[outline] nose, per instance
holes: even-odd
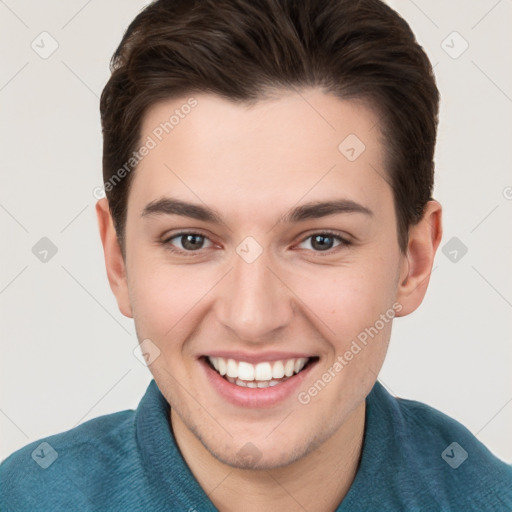
[[[272,264],[265,251],[254,261],[248,262],[235,253],[233,257],[233,268],[224,281],[222,287],[218,290],[219,296],[216,302],[216,319],[238,339],[250,342],[259,342],[268,341],[279,335],[290,322],[294,314],[293,299],[293,294],[280,277],[278,271],[272,268]]]

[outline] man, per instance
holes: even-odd
[[[389,344],[393,319],[413,312],[422,302],[442,232],[440,204],[432,198],[434,151],[439,97],[429,61],[404,20],[379,0],[273,0],[158,1],[148,6],[131,24],[115,54],[110,78],[101,97],[104,150],[103,167],[106,197],[96,204],[109,281],[123,315],[133,318],[141,347],[154,379],[137,409],[97,418],[70,431],[45,439],[40,459],[53,455],[52,465],[35,464],[32,455],[41,440],[13,454],[2,464],[1,510],[181,510],[189,511],[508,510],[512,507],[512,469],[494,456],[461,424],[426,405],[392,397],[377,380]]]

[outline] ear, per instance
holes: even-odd
[[[406,254],[404,258],[401,276],[397,292],[397,300],[402,306],[402,310],[396,316],[404,316],[411,313],[419,307],[426,293],[430,278],[435,254],[442,238],[442,206],[436,201],[432,200],[427,203],[422,219],[409,229],[409,239]]]
[[[115,296],[121,313],[129,318],[133,318],[131,306],[129,299],[128,287],[125,264],[109,208],[108,200],[102,197],[96,204],[96,210],[100,235],[104,251],[104,255],[107,274],[111,289]]]

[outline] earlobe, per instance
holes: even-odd
[[[96,210],[99,230],[104,252],[105,265],[109,282],[111,289],[115,296],[121,313],[129,318],[133,318],[129,297],[125,263],[122,254],[109,208],[108,200],[102,197],[96,204]]]
[[[442,238],[442,206],[436,201],[432,200],[427,203],[422,219],[409,229],[409,237],[403,271],[400,277],[397,294],[397,301],[402,305],[402,309],[397,316],[404,316],[416,310],[423,300],[427,290],[436,252]]]

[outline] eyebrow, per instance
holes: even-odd
[[[346,199],[338,199],[329,201],[319,201],[311,202],[295,207],[280,217],[278,223],[296,223],[311,219],[322,218],[330,215],[341,214],[359,213],[372,217],[373,213],[370,209],[354,201]],[[144,209],[141,217],[160,215],[175,215],[187,217],[206,222],[217,224],[224,224],[221,214],[216,210],[203,205],[195,204],[171,198],[164,198],[150,202]]]

